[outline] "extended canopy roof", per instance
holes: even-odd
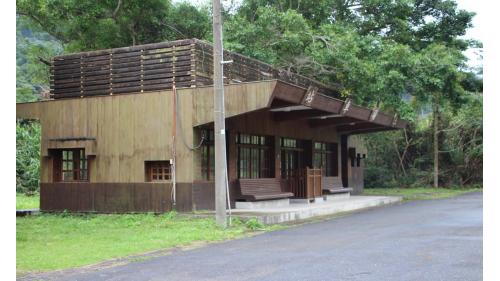
[[[336,127],[338,132],[348,134],[357,134],[406,128],[407,122],[398,118],[397,114],[388,114],[375,109],[371,109],[353,104],[351,100],[342,100],[319,93],[317,88],[311,85],[308,89],[278,80],[267,80],[269,81],[252,82],[225,86],[225,105],[227,118],[259,110],[270,110],[275,121],[285,121],[307,119],[310,127]],[[198,126],[213,123],[213,89],[205,86],[197,91],[193,100],[195,113],[193,126]]]
[[[51,94],[54,99],[139,93],[162,90],[171,90],[175,82],[176,88],[200,88],[199,94],[210,90],[207,86],[212,85],[213,69],[213,48],[211,44],[195,39],[182,40],[72,54],[54,57],[51,63]],[[301,75],[275,68],[263,62],[235,53],[224,51],[224,59],[234,61],[224,66],[225,82],[228,86],[226,111],[230,117],[234,106],[234,112],[240,114],[253,110],[268,108],[277,121],[300,119],[307,119],[311,127],[335,126],[339,132],[359,133],[404,128],[407,124],[395,115],[380,112],[376,109],[369,109],[355,105],[348,99],[342,101],[336,88]],[[213,121],[212,111],[206,106],[213,103],[212,96],[200,95],[194,102],[199,116],[197,125]],[[255,92],[248,90],[255,86]]]

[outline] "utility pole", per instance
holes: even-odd
[[[222,30],[221,7],[220,0],[213,0],[213,36],[214,46],[213,51],[214,73],[213,79],[214,87],[214,110],[215,166],[215,194],[216,224],[222,227],[227,227],[226,214],[226,173],[227,169],[226,164],[225,117],[224,98],[223,75],[223,61]]]

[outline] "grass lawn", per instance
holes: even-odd
[[[39,208],[39,203],[40,198],[38,194],[31,196],[27,196],[21,193],[16,193],[16,208],[17,210],[24,209],[34,209]]]
[[[430,187],[426,188],[376,188],[364,189],[363,195],[373,195],[402,196],[404,200],[418,200],[433,199],[446,198],[455,196],[470,192],[478,191],[482,191],[482,187],[468,187],[446,188],[433,188]]]
[[[213,218],[193,218],[175,214],[174,212],[161,215],[145,214],[110,215],[43,214],[34,216],[21,217],[16,219],[16,262],[18,275],[32,271],[46,271],[87,265],[110,259],[178,246],[187,245],[196,241],[219,241],[244,236],[252,233],[256,227],[259,231],[278,229],[280,226],[262,226],[255,220],[244,223],[237,221],[233,221],[233,226],[225,230],[217,228]]]

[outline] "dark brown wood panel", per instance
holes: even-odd
[[[176,210],[181,212],[192,211],[193,207],[193,199],[192,201],[193,193],[193,185],[190,183],[177,183],[176,186],[176,204],[175,208]]]
[[[212,181],[200,181],[198,182],[194,182],[192,186],[193,186],[192,190],[193,210],[215,210],[215,183]]]
[[[61,211],[66,210],[74,212],[122,213],[135,212],[149,212],[162,213],[172,210],[171,190],[172,188],[172,183],[82,183],[40,183],[41,211]],[[190,184],[180,184],[180,197],[178,197],[177,204],[183,207],[181,211],[190,211]]]

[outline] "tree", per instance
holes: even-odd
[[[210,27],[210,18],[206,9],[199,9],[185,3],[173,5],[167,0],[151,0],[147,1],[133,0],[124,1],[120,0],[89,1],[73,0],[19,0],[17,4],[17,14],[28,18],[35,23],[42,29],[62,43],[66,52],[72,52],[119,47],[201,36],[205,36]]]
[[[433,128],[433,156],[434,160],[433,181],[433,186],[437,188],[439,185],[439,137],[440,129],[439,122],[441,113],[440,108],[445,102],[455,108],[464,103],[463,96],[466,93],[462,86],[462,81],[465,76],[460,70],[464,63],[465,59],[461,52],[455,49],[449,48],[441,44],[433,44],[423,49],[419,56],[413,69],[414,87],[413,93],[418,98],[432,104]]]
[[[38,191],[40,174],[40,125],[35,122],[22,124],[17,122],[16,126],[16,191],[28,194]]]
[[[395,153],[386,157],[381,157],[379,161],[395,161],[382,166],[400,173],[393,176],[393,183],[403,178],[415,180],[414,174],[424,179],[423,172],[434,166],[435,183],[439,183],[439,158],[445,166],[461,157],[440,152],[440,146],[460,145],[461,141],[448,142],[443,127],[454,122],[456,114],[461,115],[463,106],[471,103],[471,99],[464,99],[467,91],[482,92],[482,81],[464,68],[465,58],[461,52],[471,46],[481,46],[478,42],[460,38],[471,25],[472,13],[459,9],[453,0],[248,0],[233,11],[225,12],[225,47],[229,49],[266,62],[281,68],[308,76],[337,87],[343,96],[353,98],[356,103],[394,113],[413,122],[405,133],[387,134]],[[45,32],[63,45],[62,52],[69,52],[126,46],[137,44],[194,37],[205,39],[211,38],[210,11],[207,7],[199,8],[186,3],[173,4],[167,0],[138,1],[132,0],[77,1],[73,0],[18,0],[17,13],[34,28]],[[37,56],[34,48],[26,52],[32,63]],[[27,97],[26,88],[19,87],[18,96]],[[427,108],[431,108],[433,122],[427,122]],[[433,146],[428,145],[424,138],[432,138]],[[43,72],[35,71],[29,77],[35,77]],[[19,73],[31,73],[24,68]],[[478,179],[476,172],[472,179]],[[474,134],[473,140],[480,139]]]
[[[49,72],[49,66],[45,62],[50,61],[50,57],[62,51],[60,46],[56,40],[48,34],[37,29],[22,17],[16,17],[16,102],[22,102],[35,101],[41,98],[44,93],[48,92]]]

